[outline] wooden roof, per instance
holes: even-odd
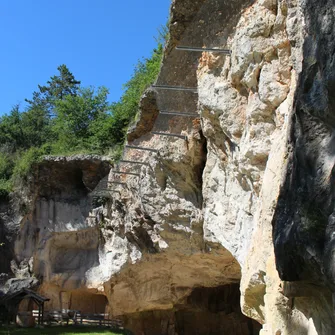
[[[7,303],[11,301],[12,300],[20,300],[28,298],[31,298],[40,303],[45,303],[43,302],[48,301],[51,299],[42,296],[35,292],[31,290],[24,288],[14,293],[7,295],[4,296],[2,300],[2,302]]]

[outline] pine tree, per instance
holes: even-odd
[[[45,86],[38,85],[39,91],[33,93],[33,97],[32,100],[26,99],[24,100],[30,104],[30,108],[36,108],[43,109],[51,116],[52,116],[56,101],[64,99],[67,95],[76,96],[80,87],[81,82],[76,80],[74,76],[69,70],[65,64],[58,66],[59,75],[52,76]]]

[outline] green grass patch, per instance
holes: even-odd
[[[4,327],[0,327],[0,335],[32,335],[36,334],[43,335],[79,335],[84,334],[97,335],[104,334],[115,335],[126,334],[122,332],[114,332],[110,330],[102,328],[92,327],[84,326],[86,327],[64,326],[52,326],[54,327],[36,328],[24,328]]]

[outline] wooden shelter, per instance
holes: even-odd
[[[38,307],[38,323],[39,325],[43,323],[44,313],[44,304],[45,302],[51,300],[48,298],[46,298],[29,289],[24,288],[14,293],[6,295],[2,298],[0,303],[5,306],[9,313],[14,314],[16,314],[13,316],[16,316],[18,308],[19,305],[21,301],[25,299],[29,299],[33,301]]]

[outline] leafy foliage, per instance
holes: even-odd
[[[63,64],[58,67],[59,75],[51,77],[45,86],[38,85],[39,91],[33,92],[33,96],[32,100],[26,99],[25,100],[31,107],[46,110],[51,114],[53,110],[56,101],[61,100],[68,95],[75,96],[80,86],[79,86],[81,82],[76,80],[72,73],[71,73],[67,67]]]
[[[163,45],[159,44],[157,48],[153,52],[151,58],[140,61],[136,65],[134,73],[132,77],[124,86],[125,91],[120,101],[111,105],[113,117],[111,124],[113,140],[117,143],[122,143],[129,123],[133,120],[136,115],[140,99],[146,88],[148,88],[155,80],[159,72],[163,50]]]
[[[0,200],[3,199],[7,199],[8,197],[8,196],[12,190],[12,184],[11,180],[4,179],[0,179]]]
[[[26,151],[22,152],[22,154],[19,159],[17,159],[13,172],[12,176],[14,180],[18,178],[25,178],[33,165],[34,164],[38,162],[45,153],[46,152],[42,149],[44,148],[39,148],[31,147]]]
[[[110,111],[110,106],[107,100],[108,91],[105,87],[101,87],[96,91],[92,88],[84,88],[80,89],[77,95],[67,95],[63,100],[57,100],[55,106],[56,116],[52,121],[52,130],[57,138],[57,140],[54,144],[52,152],[57,153],[69,152],[72,150],[81,150],[89,152],[97,152],[102,153],[112,144],[108,139],[110,135],[105,125],[107,121],[111,116]]]
[[[0,197],[7,197],[17,179],[24,179],[30,171],[33,165],[45,155],[60,155],[78,153],[90,153],[109,154],[114,161],[120,158],[127,128],[136,115],[140,99],[146,88],[152,84],[158,75],[163,51],[162,38],[161,34],[157,49],[154,50],[151,57],[138,62],[131,78],[124,86],[124,93],[119,101],[111,104],[108,101],[108,88],[81,87],[79,82],[64,64],[58,67],[58,75],[52,76],[46,85],[38,85],[38,90],[32,93],[32,99],[26,99],[28,106],[24,111],[20,111],[20,105],[15,105],[8,115],[0,116]]]

